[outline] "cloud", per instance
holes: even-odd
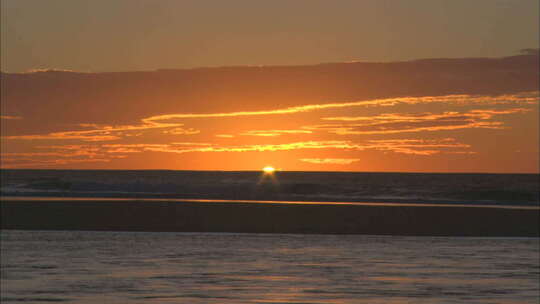
[[[112,160],[110,158],[106,158],[102,159],[98,158],[86,159],[48,159],[44,160],[32,158],[23,159],[19,158],[0,158],[1,168],[27,168],[44,167],[48,167],[60,165],[72,164],[85,163],[106,162],[110,162]]]
[[[264,111],[253,111],[197,114],[189,113],[170,114],[153,116],[141,119],[141,124],[115,126],[109,125],[87,124],[79,124],[79,127],[94,128],[90,130],[55,132],[44,134],[4,136],[3,139],[34,140],[55,140],[76,139],[84,141],[106,141],[117,140],[130,134],[122,134],[122,132],[129,132],[156,129],[165,129],[164,133],[176,135],[189,135],[201,133],[200,131],[192,128],[182,128],[184,124],[176,120],[180,119],[209,118],[291,114],[330,109],[364,106],[390,106],[398,104],[437,103],[493,104],[508,103],[537,103],[539,99],[539,92],[527,92],[513,95],[485,96],[456,95],[392,98],[339,103],[316,104]],[[527,111],[527,109],[517,108],[509,111],[499,110],[478,110],[465,114],[460,124],[457,119],[451,123],[447,118],[457,112],[446,112],[438,116],[430,113],[402,115],[398,114],[386,114],[376,117],[330,117],[322,119],[329,120],[340,120],[344,121],[367,120],[381,121],[379,124],[381,128],[370,129],[362,130],[356,128],[365,126],[356,124],[342,125],[321,125],[307,126],[300,130],[259,130],[247,131],[241,135],[262,136],[277,136],[283,134],[292,134],[309,133],[313,130],[324,130],[337,134],[388,134],[406,132],[412,132],[461,129],[466,128],[501,128],[501,123],[471,121],[471,119],[489,119],[494,115],[518,113]],[[434,124],[424,123],[419,126],[404,126],[401,130],[396,126],[390,129],[383,125],[391,120],[403,122],[415,122],[431,120]],[[439,119],[446,119],[446,122],[434,123]]]
[[[19,120],[23,118],[19,116],[0,115],[0,119],[9,120]]]
[[[360,122],[356,123],[325,124],[308,126],[302,127],[308,130],[321,130],[340,135],[363,134],[390,134],[415,132],[451,130],[475,128],[496,129],[500,129],[505,128],[503,122],[497,121],[490,121],[494,116],[510,114],[523,113],[530,111],[530,109],[520,108],[513,108],[499,110],[495,109],[481,110],[473,110],[466,112],[446,112],[438,114],[430,113],[392,113],[369,116],[343,117],[331,117],[321,118],[324,120],[331,121]]]
[[[521,113],[530,111],[530,109],[520,108],[513,108],[501,110],[496,109],[480,110],[472,110],[466,113],[452,112],[445,112],[441,114],[435,114],[427,112],[423,113],[386,113],[373,116],[342,117],[328,117],[322,118],[323,120],[342,121],[380,121],[384,122],[395,121],[413,121],[432,120],[445,119],[466,118],[470,117],[484,119],[489,119],[496,115],[507,114]]]
[[[248,145],[219,145],[211,144],[208,146],[203,147],[191,146],[192,147],[178,146],[178,144],[172,144],[165,147],[146,147],[145,149],[149,151],[169,152],[176,153],[201,152],[251,152],[256,151],[260,152],[269,151],[282,151],[302,149],[317,149],[340,148],[345,148],[349,145],[343,141],[306,141],[304,142],[299,142],[280,144],[270,144]]]
[[[232,67],[130,72],[94,73],[82,73],[47,69],[30,73],[1,73],[2,81],[2,113],[24,116],[25,123],[13,128],[4,128],[2,135],[17,136],[46,135],[54,131],[81,131],[76,128],[65,129],[66,126],[87,123],[134,125],[153,127],[155,123],[201,118],[215,118],[280,115],[355,107],[376,107],[403,104],[436,103],[468,104],[472,103],[485,104],[525,104],[538,102],[538,88],[538,53],[526,51],[524,55],[501,58],[470,58],[418,60],[406,62],[372,63],[367,62],[323,64],[306,66],[256,67]],[[51,134],[52,139],[62,138]],[[219,131],[226,134],[230,131]]]
[[[174,128],[172,129],[163,131],[163,133],[167,134],[178,135],[191,135],[200,133],[200,130],[198,130],[191,128],[186,129],[184,128]]]
[[[343,158],[302,158],[304,159],[300,159],[300,161],[317,164],[333,164],[344,165],[359,161],[359,159]]]
[[[26,74],[45,73],[83,73],[76,71],[67,69],[49,68],[38,68],[34,69],[30,69],[20,74]]]
[[[93,162],[107,162],[117,159],[125,158],[136,153],[154,152],[184,154],[189,153],[231,153],[254,152],[273,152],[299,150],[325,150],[332,149],[352,152],[357,151],[377,151],[424,156],[429,156],[435,154],[472,154],[477,152],[470,150],[470,145],[459,142],[452,138],[445,138],[441,139],[404,139],[368,140],[360,142],[331,140],[327,141],[307,141],[276,144],[244,145],[222,145],[213,143],[197,142],[176,142],[164,144],[105,144],[95,143],[91,144],[71,145],[38,146],[37,149],[46,150],[42,152],[10,152],[2,153],[1,160],[2,167],[6,168],[37,167]],[[300,161],[322,164],[350,164],[360,159],[354,158],[305,158]]]
[[[33,157],[52,156],[65,156],[65,154],[64,153],[56,152],[6,152],[1,154],[3,155],[1,156],[14,157],[12,158],[25,157]]]
[[[342,108],[368,106],[393,106],[399,104],[449,103],[454,104],[467,104],[465,105],[478,104],[487,105],[489,104],[538,103],[540,94],[537,90],[533,92],[526,92],[517,94],[492,96],[470,95],[453,95],[435,96],[413,97],[406,97],[366,100],[349,102],[313,104],[263,111],[246,111],[234,112],[212,113],[183,113],[159,115],[146,118],[141,121],[147,124],[157,124],[155,125],[166,124],[164,121],[169,121],[169,124],[175,124],[170,120],[201,118],[217,118],[247,116],[276,115],[291,114],[308,112],[320,110]]]
[[[202,143],[178,142],[167,144],[105,144],[100,147],[106,151],[120,151],[123,149],[128,149],[129,153],[136,152],[146,152],[150,151],[155,152],[178,153],[192,153],[199,152],[203,153],[216,152],[270,152],[309,149],[339,149],[353,151],[373,150],[388,151],[399,153],[426,155],[442,152],[449,149],[458,150],[469,149],[471,145],[460,143],[452,138],[426,140],[420,139],[369,140],[363,142],[341,141],[332,140],[326,141],[308,141],[277,144],[237,145],[223,145],[211,143]],[[425,150],[427,149],[436,149],[434,150]]]
[[[307,141],[303,142],[298,142],[282,144],[241,145],[221,145],[212,143],[194,142],[176,142],[165,144],[104,144],[92,146],[82,145],[71,145],[43,146],[40,148],[71,151],[92,151],[97,155],[108,155],[108,153],[125,153],[146,152],[150,151],[157,152],[180,153],[205,152],[225,152],[282,151],[302,149],[328,149],[337,148],[352,149],[355,147],[346,141]]]
[[[486,152],[498,133],[506,139],[516,134],[509,149],[532,150],[537,148],[533,139],[514,133],[527,129],[533,131],[537,120],[530,111],[537,109],[540,98],[538,83],[538,52],[527,50],[524,55],[500,58],[438,59],[388,63],[348,63],[290,67],[241,67],[114,73],[81,73],[45,70],[24,74],[2,73],[2,107],[2,129],[2,152],[15,151],[26,154],[1,154],[11,162],[57,160],[90,161],[134,156],[130,162],[120,162],[114,166],[146,165],[144,159],[165,156],[158,153],[177,153],[168,157],[194,157],[203,162],[222,155],[180,155],[191,153],[196,154],[262,152],[305,150],[312,160],[359,158],[362,151],[418,155],[453,154],[472,154],[476,148]],[[446,130],[463,130],[452,132],[468,139],[466,143],[450,140],[421,140],[425,136],[440,134]],[[517,129],[504,132],[476,132],[483,129],[495,130],[512,128],[515,123]],[[527,112],[522,125],[515,119]],[[395,137],[410,137],[408,141],[399,141]],[[186,161],[177,166],[190,165],[197,162]],[[494,162],[495,157],[487,158],[483,162]],[[385,142],[372,140],[376,138],[389,140]],[[467,143],[475,144],[473,150]],[[503,151],[493,153],[501,156]]]
[[[285,134],[311,134],[312,132],[313,131],[305,130],[251,130],[242,133],[239,135],[253,136],[257,136],[270,137],[279,136]]]
[[[175,135],[186,135],[196,134],[201,131],[190,128],[186,129],[182,128],[183,124],[179,123],[163,123],[150,121],[137,125],[126,125],[118,126],[91,124],[79,124],[80,127],[89,127],[94,129],[88,130],[74,131],[54,132],[46,134],[25,135],[9,136],[3,136],[2,139],[29,140],[71,140],[76,139],[84,141],[106,141],[117,140],[123,137],[132,135],[136,136],[141,134],[125,134],[125,132],[129,132],[154,129],[171,128],[170,130],[163,131]]]
[[[120,139],[120,137],[112,135],[108,135],[96,134],[96,132],[91,132],[87,133],[83,131],[82,132],[76,131],[69,131],[65,132],[55,132],[47,134],[41,135],[28,135],[10,136],[6,136],[2,137],[3,139],[18,140],[71,140],[94,141],[107,141]]]
[[[371,140],[367,141],[369,148],[381,151],[388,151],[396,153],[420,155],[431,155],[441,153],[448,153],[453,154],[457,152],[475,152],[473,151],[460,151],[458,150],[468,149],[472,146],[458,142],[453,138],[445,138],[443,139],[399,139],[377,140]],[[458,151],[453,151],[457,149]]]
[[[64,146],[42,146],[37,148],[51,150],[53,150],[48,152],[8,152],[2,153],[0,160],[2,167],[7,168],[43,167],[50,166],[71,164],[99,162],[108,162],[114,159],[122,158],[126,155],[118,155],[110,154],[113,152],[103,150],[100,146],[80,145],[66,145]],[[124,150],[122,154],[126,153]]]
[[[117,153],[121,154],[132,153],[139,153],[140,151],[140,150],[132,148],[120,147],[116,148],[114,148],[108,149],[106,153],[113,153],[113,154]]]
[[[476,116],[480,118],[481,119],[490,119],[494,116],[497,115],[512,114],[519,113],[523,113],[531,111],[531,109],[521,108],[511,108],[509,109],[504,109],[500,110],[494,109],[472,110],[470,112],[470,116]]]
[[[538,56],[540,55],[540,48],[525,48],[520,50],[520,53],[527,55],[531,55]]]

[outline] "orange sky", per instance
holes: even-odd
[[[154,169],[201,170],[259,170],[267,164],[283,170],[448,172],[539,172],[539,2],[535,0],[511,1],[475,0],[421,0],[399,1],[373,0],[224,1],[204,0],[103,0],[83,1],[61,0],[1,0],[0,168]]]
[[[288,67],[248,67],[115,73],[82,73],[51,71],[11,74],[2,74],[2,143],[1,164],[3,168],[175,169],[190,170],[258,170],[267,165],[286,170],[457,172],[538,172],[538,53],[529,52],[523,55],[494,59],[425,60],[379,64],[351,63]]]

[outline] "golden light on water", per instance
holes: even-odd
[[[265,174],[273,174],[275,172],[275,168],[271,166],[267,166],[262,169]]]

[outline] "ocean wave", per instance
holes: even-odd
[[[135,198],[184,198],[205,199],[329,201],[360,202],[365,201],[409,202],[442,202],[535,205],[539,204],[538,184],[540,175],[534,174],[428,174],[406,173],[361,173],[339,172],[278,172],[272,177],[264,176],[257,172],[213,172],[191,171],[142,171],[58,170],[1,170],[0,196],[37,196]]]

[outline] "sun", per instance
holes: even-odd
[[[271,166],[267,166],[262,169],[265,174],[273,174],[275,172],[275,168]]]

